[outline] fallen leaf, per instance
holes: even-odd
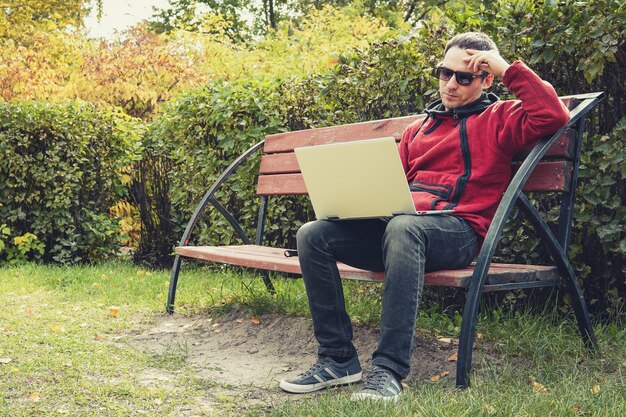
[[[116,307],[110,307],[109,310],[109,316],[113,317],[117,317],[119,314],[119,309]]]
[[[491,404],[486,404],[484,405],[483,406],[483,410],[487,412],[488,414],[492,414],[496,413],[497,409]]]
[[[31,316],[32,314],[32,310],[31,308],[27,308],[25,311],[25,315],[27,316]]]
[[[251,321],[254,325],[258,325],[260,324],[260,320],[257,316],[253,316],[251,319]]]
[[[40,397],[39,393],[35,392],[34,392],[30,394],[29,399],[32,402],[38,402],[40,401]]]
[[[92,287],[96,288],[101,286],[101,284],[97,282],[94,282],[92,285]]]
[[[535,381],[531,382],[533,392],[538,394],[547,393],[547,389],[542,384]]]
[[[214,330],[214,333],[219,333],[223,330],[219,328],[218,328]]]
[[[94,337],[95,340],[100,341],[104,340],[105,338],[105,336],[104,335],[100,333],[96,333]]]
[[[56,324],[51,326],[51,330],[55,333],[61,333],[65,330],[60,325]]]
[[[0,358],[0,364],[4,364],[3,365],[10,363],[12,360],[12,358]]]
[[[595,385],[590,389],[591,393],[595,395],[599,394],[601,390],[600,385]]]
[[[436,339],[440,342],[449,344],[452,343],[452,338],[446,337],[440,337]]]
[[[476,333],[476,339],[480,340],[484,338],[484,334],[480,333]]]
[[[225,301],[228,303],[232,302],[233,298],[230,294],[229,296],[225,297]]]
[[[446,371],[440,374],[437,374],[433,376],[430,378],[431,382],[437,382],[442,378],[443,378],[449,374],[449,371]]]
[[[458,352],[454,352],[448,357],[448,361],[451,362],[456,362],[458,359]]]
[[[238,319],[237,318],[236,323],[241,324],[245,321],[242,319]]]

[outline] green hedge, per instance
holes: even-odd
[[[139,122],[117,111],[102,110],[83,102],[69,102],[61,104],[38,102],[0,103],[0,212],[0,261],[11,261],[31,259],[48,262],[69,263],[101,259],[119,251],[118,222],[110,216],[110,208],[127,194],[127,187],[122,183],[121,174],[139,155],[142,127]]]

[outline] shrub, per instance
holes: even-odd
[[[23,102],[14,104],[6,103],[0,104],[0,178],[0,214],[18,251],[10,252],[11,247],[5,243],[5,252],[0,251],[0,259],[15,259],[18,253],[22,258],[50,262],[69,263],[102,259],[118,251],[118,221],[109,216],[109,209],[128,193],[120,178],[121,170],[137,158],[140,144],[141,124],[118,111],[99,109],[90,104],[82,102],[69,102],[58,104],[39,102]]]

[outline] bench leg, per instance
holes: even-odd
[[[181,257],[176,254],[173,266],[171,271],[170,282],[167,300],[166,305],[166,312],[170,314],[174,313],[174,304],[176,292],[177,283],[181,265],[182,261]]]
[[[581,289],[577,282],[575,273],[567,257],[564,253],[559,243],[551,232],[548,226],[534,208],[528,199],[522,194],[518,200],[519,206],[527,217],[531,222],[538,233],[542,241],[546,246],[558,269],[561,276],[564,280],[572,301],[572,306],[584,344],[589,351],[596,352],[599,350],[597,340],[593,330],[586,303]]]
[[[276,292],[272,282],[269,276],[269,271],[265,270],[258,270],[261,275],[264,283],[268,291],[273,296]]]
[[[475,329],[482,291],[478,286],[470,286],[465,303],[462,320],[457,359],[456,386],[460,388],[467,388],[470,384],[470,374],[472,363],[473,346]],[[479,279],[479,277],[472,277],[472,280]]]
[[[591,352],[597,353],[599,350],[598,344],[591,322],[584,297],[581,289],[577,282],[576,278],[568,261],[567,266],[569,267],[560,272],[566,277],[566,285],[571,298],[572,307],[576,318],[579,330],[586,348]]]

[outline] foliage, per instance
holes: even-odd
[[[0,67],[0,97],[7,101],[30,99],[44,99],[52,101],[60,101],[70,98],[77,98],[99,104],[122,107],[127,114],[148,119],[158,112],[159,106],[183,89],[200,86],[204,77],[197,66],[197,62],[189,58],[180,43],[146,31],[143,27],[139,26],[126,32],[126,37],[111,43],[85,40],[76,35],[61,33],[38,33],[27,47],[13,42],[0,49],[0,56],[5,64]]]
[[[146,155],[153,159],[153,166],[165,160],[170,168],[166,183],[169,190],[169,204],[162,206],[166,211],[172,206],[172,212],[160,212],[154,201],[145,205],[141,218],[168,219],[174,224],[173,235],[178,237],[183,233],[181,228],[190,216],[190,211],[197,203],[207,188],[232,161],[263,136],[277,131],[279,117],[272,105],[278,102],[277,91],[271,91],[269,83],[242,81],[237,83],[218,82],[185,95],[164,112],[162,116],[151,125],[146,137]],[[231,207],[244,225],[250,227],[256,220],[250,188],[244,185],[253,183],[257,168],[255,164],[249,164],[239,170],[236,182],[219,191],[216,195],[223,204],[229,206],[228,202],[236,202],[236,207]],[[208,229],[201,225],[198,239],[230,242],[232,238],[230,227],[223,218],[216,218]],[[156,227],[142,232],[142,242],[150,242],[155,235],[161,233],[160,221],[156,220]],[[142,258],[155,249],[150,244],[141,247],[138,256]],[[140,192],[134,195],[145,195],[145,187]],[[167,243],[172,243],[170,235]]]
[[[100,10],[102,0],[26,0],[12,1],[3,0],[0,4],[0,40],[6,41],[11,40],[19,43],[23,42],[27,43],[33,31],[44,32],[52,32],[61,31],[71,28],[82,28],[83,19],[94,5]]]
[[[250,0],[229,0],[225,1],[207,0],[171,0],[166,8],[158,9],[149,22],[151,29],[159,33],[170,33],[180,29],[202,32],[206,29],[201,23],[207,15],[218,15],[228,22],[227,36],[235,42],[249,42],[255,37],[268,35],[282,26],[299,27],[303,19],[326,7],[349,10],[360,16],[372,16],[384,21],[389,27],[398,28],[404,26],[404,22],[416,22],[427,16],[432,8],[445,4],[447,0],[358,0],[354,1],[342,0],[321,1],[317,0],[284,0],[280,1],[264,0],[262,2]],[[241,16],[249,16],[246,22]]]
[[[118,251],[118,221],[109,217],[109,209],[128,193],[120,178],[123,169],[136,159],[139,151],[141,127],[137,122],[119,111],[101,110],[84,102],[69,102],[57,105],[40,102],[24,102],[17,104],[0,104],[0,178],[0,216],[7,225],[3,228],[3,241],[12,236],[13,246],[4,245],[6,253],[0,254],[0,260],[23,259],[39,259],[49,262],[69,263],[102,259]]]
[[[151,33],[142,25],[130,29],[117,39],[111,42],[82,39],[79,35],[58,31],[38,31],[31,34],[26,45],[11,41],[0,45],[0,99],[11,101],[38,99],[57,101],[76,98],[99,104],[122,107],[127,114],[147,120],[157,116],[160,106],[187,89],[201,87],[206,81],[224,79],[270,79],[277,77],[303,76],[310,73],[319,73],[331,68],[341,52],[354,47],[367,48],[372,41],[393,36],[395,32],[378,19],[327,7],[303,19],[298,26],[283,25],[266,37],[246,45],[234,42],[228,38],[229,23],[219,16],[206,14],[198,24],[203,31],[198,32],[182,29],[161,35]]]
[[[74,35],[56,32],[35,31],[31,33],[28,42],[18,42],[11,39],[0,42],[0,99],[5,101],[34,99],[39,98],[53,100],[62,95],[62,87],[71,73],[76,69],[75,62],[80,62],[82,58],[80,52],[81,41]]]
[[[80,60],[81,42],[77,32],[83,25],[83,19],[93,6],[101,8],[101,0],[28,0],[12,1],[0,0],[0,98],[6,101],[17,99],[23,100],[41,98],[48,99],[57,97],[60,92],[60,87],[74,68],[74,63]]]
[[[161,104],[171,99],[180,91],[201,85],[204,80],[204,76],[194,60],[189,57],[183,44],[149,32],[142,25],[128,30],[123,38],[115,42],[109,43],[103,41],[96,45],[89,43],[85,45],[82,64],[78,71],[69,76],[63,91],[64,97],[76,97],[95,103],[119,106],[128,114],[146,119],[152,117],[158,110]]]
[[[240,17],[249,11],[253,3],[249,0],[228,0],[224,1],[208,0],[171,0],[166,8],[157,10],[148,23],[151,30],[157,33],[170,33],[180,30],[203,33],[208,29],[204,22],[208,16],[219,16],[226,24],[224,28],[228,38],[235,42],[249,39],[249,29],[247,23]],[[208,28],[210,34],[212,29]],[[203,14],[203,10],[208,11]]]
[[[624,137],[626,137],[626,116],[608,135],[598,135],[588,138],[586,148],[583,152],[580,176],[581,180],[575,215],[575,231],[570,252],[578,261],[577,266],[580,276],[584,278],[586,287],[592,295],[592,302],[599,301],[599,307],[606,311],[626,304],[626,284],[625,278],[626,244],[626,153],[624,147]]]
[[[366,50],[373,41],[386,39],[394,36],[398,33],[379,19],[329,7],[319,10],[314,10],[304,18],[297,25],[286,22],[265,37],[249,43],[247,45],[233,42],[227,38],[228,23],[218,17],[213,16],[204,21],[205,32],[210,32],[210,35],[182,30],[172,32],[169,38],[179,44],[198,45],[196,49],[187,52],[210,80],[262,79],[269,80],[276,78],[301,77],[330,70],[336,64],[338,55],[345,51],[359,47]]]

